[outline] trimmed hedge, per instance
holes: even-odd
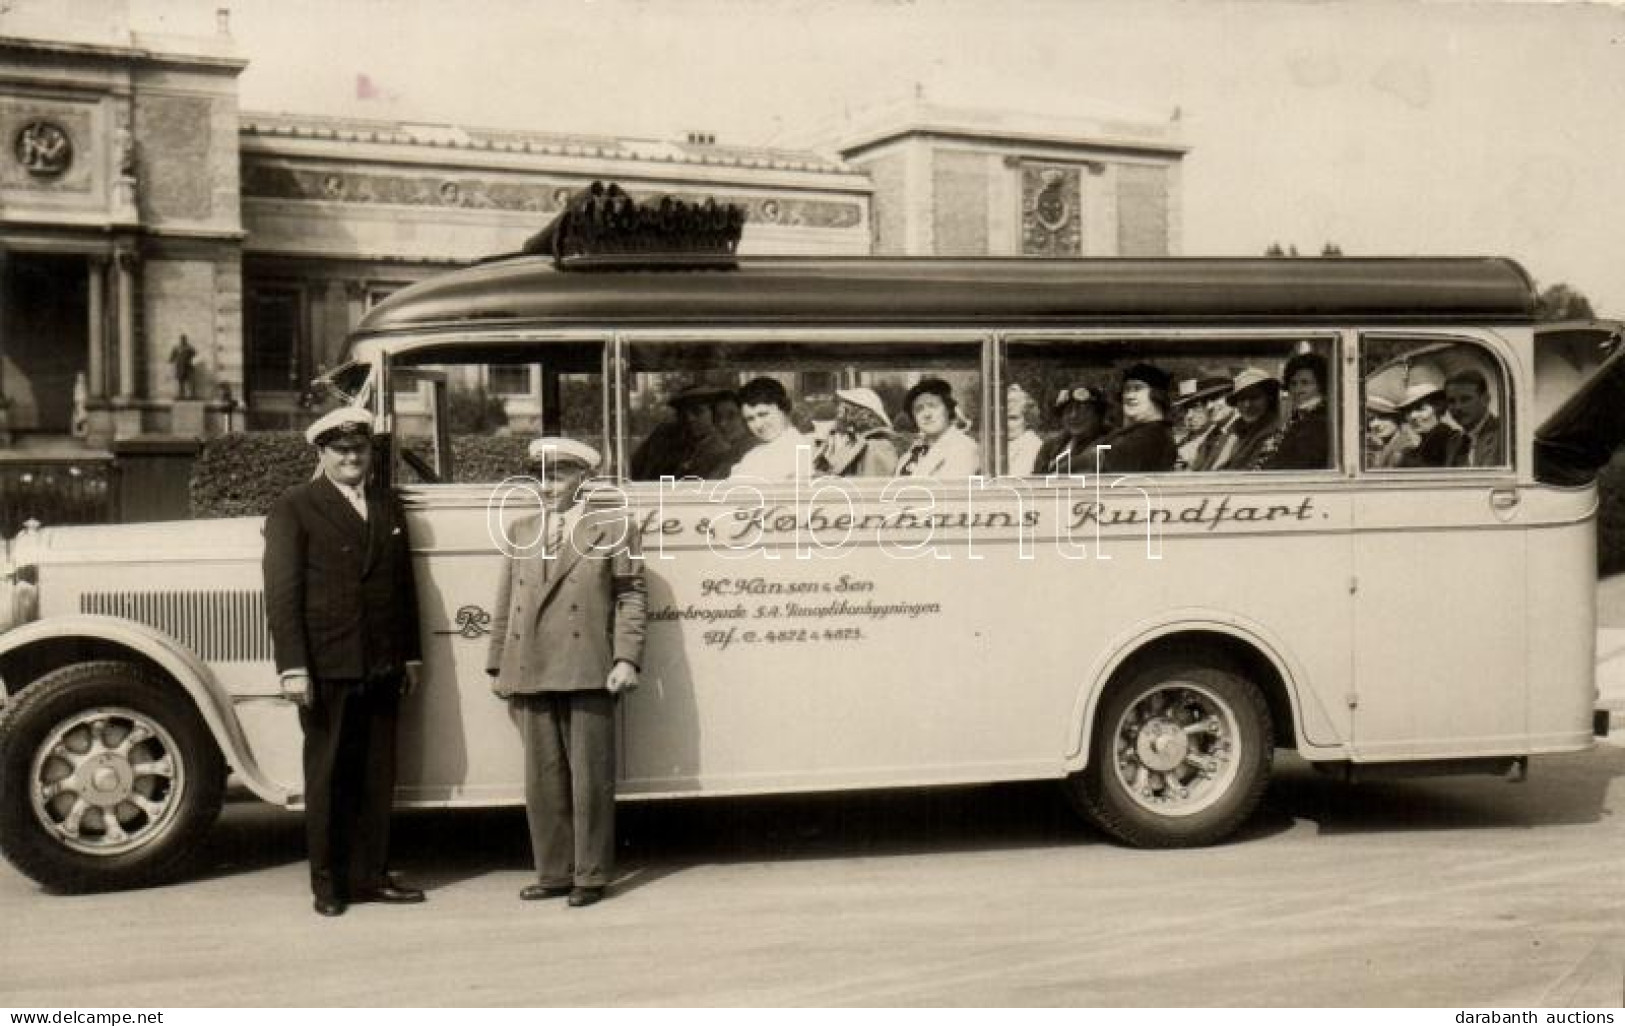
[[[285,431],[225,435],[207,442],[194,465],[190,485],[191,516],[197,518],[265,515],[284,490],[310,479],[317,465],[316,453],[299,432]],[[529,440],[528,436],[456,435],[452,439],[455,480],[462,483],[495,482],[523,472]],[[429,439],[419,438],[409,441],[410,449],[426,456],[430,450]]]

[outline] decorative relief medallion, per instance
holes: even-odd
[[[54,179],[63,175],[72,164],[74,153],[73,143],[66,129],[54,121],[45,119],[35,119],[24,124],[17,133],[14,144],[14,152],[17,160],[32,176],[43,179]]]
[[[1024,164],[1022,168],[1022,252],[1026,255],[1057,257],[1081,256],[1081,176],[1079,167],[1070,166]]]

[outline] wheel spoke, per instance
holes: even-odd
[[[1219,767],[1217,758],[1190,753],[1184,758],[1184,764],[1191,766],[1204,777],[1208,777],[1217,773]]]
[[[142,725],[136,723],[116,747],[111,750],[119,754],[127,756],[131,749],[145,741],[152,739],[154,735]]]
[[[1217,717],[1207,716],[1186,725],[1182,728],[1187,735],[1201,733],[1218,735],[1223,731]]]
[[[76,837],[80,834],[83,818],[91,807],[83,797],[76,797],[72,806],[61,824],[61,830],[65,833]]]
[[[156,760],[132,764],[131,769],[135,777],[153,777],[174,778],[174,768],[173,761],[170,756],[166,755]]]
[[[128,836],[114,814],[109,810],[103,810],[103,837],[105,842],[109,844],[117,844],[127,840]]]
[[[37,794],[41,802],[48,803],[52,801],[62,794],[71,792],[70,782],[73,778],[71,776],[40,784]]]

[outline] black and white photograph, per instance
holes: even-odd
[[[137,1024],[201,1009],[419,1009],[840,1008],[1395,1009],[1408,1021],[1609,1023],[1625,999],[1625,6],[1503,0],[0,0],[0,962],[0,1003],[18,1023],[102,1008]]]

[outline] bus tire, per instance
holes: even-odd
[[[1107,691],[1095,718],[1089,765],[1068,779],[1068,793],[1076,806],[1105,832],[1123,843],[1142,848],[1194,847],[1216,843],[1234,832],[1253,813],[1267,786],[1273,754],[1272,724],[1265,698],[1253,683],[1227,670],[1189,665],[1152,666]]]
[[[0,852],[23,873],[49,889],[71,893],[149,886],[181,874],[221,809],[226,763],[202,719],[186,695],[142,667],[115,660],[71,664],[47,673],[16,696],[0,720]]]

